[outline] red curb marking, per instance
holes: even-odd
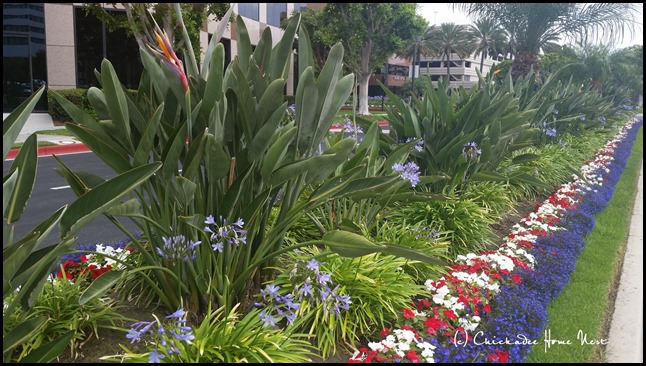
[[[84,152],[88,152],[92,151],[85,145],[80,143],[73,143],[75,144],[70,144],[51,146],[38,147],[37,149],[39,157],[43,156],[47,156],[55,154],[79,153]],[[8,154],[6,159],[15,159],[18,153],[19,149],[11,149]]]

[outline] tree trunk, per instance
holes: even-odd
[[[359,84],[359,102],[358,115],[366,116],[371,115],[369,110],[368,97],[368,92],[369,82],[371,74],[367,73],[361,72],[359,76],[360,77]]]
[[[530,51],[519,51],[516,55],[512,63],[512,77],[514,81],[518,79],[518,77],[528,75],[532,67],[536,72],[538,69],[538,58],[536,54]]]
[[[447,65],[447,78],[449,90],[451,88],[451,84],[450,69],[450,59],[451,55],[450,53],[446,53]]]
[[[480,69],[480,73],[482,76],[484,62],[485,54],[485,52],[483,51],[481,56]],[[481,79],[479,77],[478,84],[478,89],[481,89],[482,87],[481,83]]]

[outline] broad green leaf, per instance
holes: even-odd
[[[274,111],[274,112],[260,129],[254,138],[249,149],[249,159],[255,160],[265,152],[269,145],[269,143],[273,137],[284,115],[287,105],[286,101],[285,103]]]
[[[3,212],[6,223],[9,224],[19,220],[26,207],[27,202],[31,195],[35,183],[37,167],[37,147],[36,134],[32,134],[27,138],[10,167],[8,172],[18,171],[18,176],[9,202],[6,209]]]
[[[99,89],[95,87],[90,87],[87,92],[87,96],[88,100],[94,109],[98,116],[99,120],[103,120],[110,119],[109,113],[107,107],[104,93]]]
[[[512,164],[522,164],[528,162],[529,162],[541,159],[539,155],[533,154],[527,153],[529,154],[524,154],[517,156],[512,159]]]
[[[94,131],[84,127],[67,122],[66,127],[69,130],[82,141],[99,157],[109,166],[114,170],[119,173],[126,171],[130,168],[130,163],[127,157],[127,152],[117,145],[110,139],[104,139],[99,135],[95,134]]]
[[[38,316],[24,321],[16,325],[12,328],[9,331],[3,338],[3,354],[5,354],[36,336],[47,323],[47,318],[44,316]]]
[[[216,47],[223,45],[219,42],[226,28],[229,23],[234,7],[230,3],[229,9],[225,15],[219,20],[215,28],[215,32],[213,33],[208,45],[204,58],[203,65],[202,63],[201,73],[205,79],[211,78],[210,71],[212,70],[211,66],[212,60],[212,53]]]
[[[164,107],[163,101],[156,110],[152,117],[150,119],[147,125],[135,152],[134,157],[133,166],[139,166],[147,163],[150,158],[156,135],[157,137],[160,121]]]
[[[470,179],[474,181],[490,181],[507,182],[508,178],[505,176],[494,172],[488,171],[481,171],[475,173],[471,175]]]
[[[105,99],[110,117],[111,119],[119,129],[119,137],[125,141],[120,141],[128,148],[131,153],[134,153],[134,148],[131,139],[130,121],[128,105],[126,97],[120,82],[112,65],[106,58],[101,62],[101,73],[103,77],[103,84]]]
[[[31,113],[37,102],[39,101],[44,89],[44,85],[35,93],[24,101],[3,120],[3,161],[5,161],[10,150]]]
[[[241,69],[245,73],[249,66],[249,59],[252,53],[252,47],[247,28],[243,19],[240,15],[237,15],[236,20],[236,27],[238,35],[237,40],[237,58]],[[247,87],[246,83],[243,87]]]
[[[3,298],[6,298],[8,294],[22,284],[14,280],[14,278],[27,259],[28,259],[36,245],[41,232],[31,231],[18,241],[14,243],[8,243],[8,245],[3,248]]]
[[[298,67],[299,65],[298,75],[302,75],[307,67],[314,66],[314,62],[311,43],[309,35],[305,28],[306,27],[299,27],[298,48]]]
[[[14,190],[18,175],[19,169],[9,173],[9,175],[4,177],[3,188],[3,212],[6,212],[10,199]]]
[[[293,127],[290,129],[277,139],[275,143],[270,146],[262,162],[261,171],[261,177],[266,180],[274,171],[282,161],[286,154],[289,144],[293,138],[297,131],[297,127]]]
[[[139,200],[135,198],[129,200],[122,203],[117,204],[109,209],[105,211],[105,215],[118,216],[134,216],[138,215],[142,213],[142,208],[141,204]]]
[[[544,188],[549,190],[554,188],[550,185],[538,179],[537,178],[526,173],[520,173],[522,174],[517,174],[509,177],[510,182],[520,182],[527,183],[536,187]]]
[[[177,197],[180,204],[185,207],[189,206],[195,198],[195,194],[197,187],[195,183],[188,179],[182,176],[178,176],[176,181],[177,183]]]
[[[182,165],[183,167],[182,176],[192,181],[196,176],[201,166],[203,155],[204,150],[206,143],[206,130],[199,134],[192,142],[185,157],[184,161]]]
[[[318,147],[324,137],[328,133],[334,117],[348,98],[352,91],[352,88],[354,84],[354,74],[350,74],[343,77],[336,83],[336,87],[333,92],[331,102],[325,113],[326,106],[329,99],[327,98],[321,110],[321,116],[312,142],[312,146]],[[319,101],[322,96],[319,91]]]
[[[81,295],[79,299],[79,305],[83,305],[90,301],[94,299],[102,296],[109,290],[122,278],[123,272],[115,270],[111,270],[105,272],[93,281],[88,287]]]
[[[323,235],[322,244],[329,246],[331,250],[342,256],[351,258],[355,257],[359,257],[379,251],[384,247],[374,243],[363,236],[350,232],[338,230],[333,230]]]
[[[422,252],[417,251],[413,249],[401,246],[396,245],[386,244],[380,243],[383,248],[379,252],[413,260],[420,261],[426,263],[434,264],[447,267],[448,263],[442,260],[428,255]]]
[[[272,38],[271,29],[268,27],[263,30],[257,45],[253,53],[254,60],[259,69],[264,71],[263,74],[267,74],[267,71],[269,71],[271,66],[271,56],[273,41],[272,43]],[[273,79],[280,79],[274,76]]]
[[[60,356],[67,347],[72,338],[76,334],[76,330],[71,330],[52,341],[42,345],[39,347],[33,350],[20,361],[22,363],[48,363]]]
[[[285,79],[277,79],[272,81],[264,92],[258,103],[257,110],[257,118],[264,124],[275,112],[275,111],[280,109],[285,110],[287,106],[287,102],[283,102],[283,91],[285,87]]]
[[[344,188],[338,192],[334,194],[334,198],[349,197],[356,200],[373,197],[378,197],[383,194],[384,190],[390,186],[400,178],[389,176],[381,176],[379,177],[370,177],[353,180]]]
[[[317,111],[314,106],[318,104],[318,91],[316,84],[313,68],[308,68],[300,77],[295,96],[296,107],[295,122],[298,127],[298,131],[296,139],[297,147],[302,154],[315,145],[314,141],[314,137],[317,126],[316,123],[316,115]]]
[[[291,17],[289,22],[286,27],[278,44],[272,51],[271,62],[271,70],[268,70],[271,78],[276,79],[281,78],[286,80],[288,77],[289,69],[292,53],[294,38],[299,25],[301,16],[300,12],[297,12]]]
[[[134,168],[119,175],[94,188],[74,201],[63,215],[60,222],[60,231],[61,237],[65,237],[70,234],[78,231],[81,227],[97,217],[112,206],[118,203],[120,199],[151,176],[161,167],[161,163],[157,162]]]
[[[161,171],[162,177],[168,177],[176,175],[179,168],[179,161],[182,151],[185,147],[187,135],[186,134],[186,123],[182,123],[179,127],[177,127],[167,142],[162,153],[162,160],[163,166]]]
[[[72,103],[51,89],[47,91],[56,100],[76,123],[92,131],[94,135],[98,136],[100,139],[105,141],[112,140],[108,133],[105,131],[104,127],[89,114]]]
[[[225,52],[223,44],[218,44],[213,50],[213,54],[210,60],[205,60],[205,64],[209,62],[208,77],[206,80],[206,86],[204,91],[204,95],[202,100],[204,104],[201,112],[206,116],[213,108],[216,102],[222,100],[224,94],[222,87],[223,81],[224,59]]]
[[[206,134],[206,145],[204,154],[205,162],[205,170],[210,184],[214,184],[217,179],[225,177],[229,174],[230,161],[229,157],[222,147],[216,140],[212,134]]]
[[[77,197],[83,195],[93,187],[86,185],[84,181],[74,172],[70,169],[55,155],[54,158],[59,166],[59,168],[54,170],[63,177],[70,186],[70,187]],[[101,183],[105,181],[104,179],[101,179]]]

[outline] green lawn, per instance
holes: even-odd
[[[553,344],[549,349],[545,349],[545,332],[537,345],[533,346],[526,362],[534,363],[589,363],[605,362],[602,345],[582,344],[582,337],[587,334],[587,341],[607,339],[613,308],[613,293],[618,285],[618,280],[627,241],[641,163],[643,156],[643,127],[637,137],[630,157],[620,180],[616,187],[613,197],[604,211],[594,217],[596,222],[594,229],[586,239],[587,244],[577,261],[576,270],[562,293],[548,308],[549,320],[547,327],[550,331],[549,337],[553,340],[571,340],[571,345]]]

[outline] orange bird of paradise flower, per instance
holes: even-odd
[[[182,61],[177,57],[172,47],[172,46],[169,38],[165,30],[162,35],[157,31],[154,32],[160,48],[155,47],[149,43],[147,44],[149,48],[153,53],[156,56],[171,70],[179,77],[185,91],[189,90],[187,78],[184,70]]]

